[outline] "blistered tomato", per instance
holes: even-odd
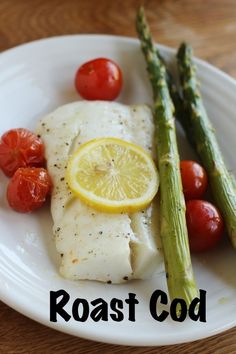
[[[51,181],[48,172],[43,168],[19,168],[11,179],[8,185],[7,190],[7,199],[10,207],[16,211],[25,213],[30,212],[41,207],[46,200],[47,196],[50,192],[51,186]]]
[[[44,146],[40,138],[30,131],[26,129],[22,128],[12,129],[3,134],[0,141],[0,167],[7,176],[11,177],[15,173],[18,168],[23,167],[31,167],[33,166],[38,167],[44,165]]]

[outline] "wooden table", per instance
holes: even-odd
[[[98,0],[0,0],[0,47],[1,51],[26,42],[45,37],[65,34],[86,33],[99,33],[130,36],[135,37],[134,21],[135,13],[140,1],[130,0],[122,1]],[[146,0],[145,6],[155,39],[160,43],[175,47],[184,39],[192,43],[196,55],[210,62],[236,78],[236,0],[200,0],[182,1]],[[162,353],[211,354],[236,353],[236,328],[205,340],[180,345],[164,347],[149,347],[145,348],[116,346],[93,342],[63,334],[43,326],[19,314],[4,304],[0,302],[0,354],[15,353],[95,353]]]

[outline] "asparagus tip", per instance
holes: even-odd
[[[177,58],[180,60],[182,60],[187,57],[190,58],[191,58],[193,53],[192,48],[188,43],[184,42],[179,46],[179,48],[177,54]]]

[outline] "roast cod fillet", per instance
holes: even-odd
[[[59,108],[42,119],[39,124],[37,131],[44,143],[48,170],[53,182],[53,188],[51,200],[51,212],[54,224],[53,229],[57,251],[61,254],[60,272],[62,276],[73,280],[86,279],[106,282],[119,283],[132,279],[149,278],[153,272],[157,271],[161,272],[163,268],[163,260],[160,251],[160,245],[158,221],[158,212],[155,203],[145,210],[131,214],[108,214],[97,211],[85,204],[69,190],[65,180],[65,174],[69,156],[82,144],[92,139],[102,137],[116,137],[141,146],[152,153],[154,149],[153,142],[154,128],[151,110],[145,105],[128,106],[113,102],[95,101],[83,101],[68,104]]]

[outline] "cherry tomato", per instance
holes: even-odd
[[[43,168],[19,168],[11,179],[8,185],[7,190],[7,199],[10,206],[12,208],[16,211],[25,213],[30,212],[41,207],[50,191],[51,187],[51,181],[47,171]]]
[[[186,202],[186,219],[189,237],[190,250],[193,252],[200,252],[208,250],[214,247],[218,243],[222,236],[224,229],[223,220],[221,215],[217,208],[209,202],[201,200],[191,200]]]
[[[98,58],[85,63],[78,69],[75,78],[75,85],[78,92],[82,97],[88,100],[114,100],[119,94],[121,90],[122,84],[122,73],[119,67],[116,63],[111,60],[104,58]]]
[[[33,133],[26,129],[20,128],[10,130],[3,134],[0,141],[0,167],[7,176],[11,177],[16,171],[19,167],[24,167],[33,166],[38,167],[44,165],[44,146],[40,138]]]
[[[207,176],[206,172],[202,166],[196,162],[188,160],[185,160],[180,162],[180,168],[182,180],[183,189],[184,195],[186,200],[194,199],[198,199],[202,197],[204,194],[207,188],[208,181],[207,180]]]

